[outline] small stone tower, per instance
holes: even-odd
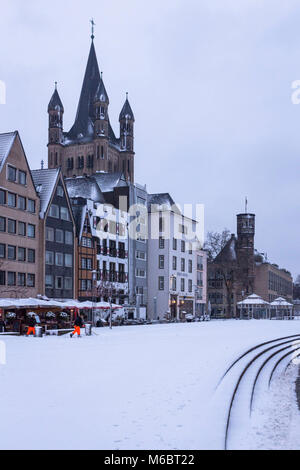
[[[61,151],[64,139],[63,130],[63,120],[64,108],[61,100],[57,90],[57,83],[55,83],[55,90],[52,96],[48,106],[49,123],[48,146],[48,155],[49,167],[57,167],[61,165]]]
[[[254,258],[254,248],[255,226],[255,214],[244,213],[244,214],[237,214],[237,257],[239,269],[239,277],[241,281],[241,290],[244,290],[245,295],[253,293],[254,281],[254,269],[255,265]]]
[[[126,95],[126,100],[122,109],[119,117],[120,127],[120,145],[121,151],[120,155],[121,165],[121,170],[125,175],[127,179],[133,182],[134,180],[134,126],[135,118],[128,99],[128,92]]]

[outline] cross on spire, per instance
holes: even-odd
[[[91,39],[94,40],[94,28],[96,24],[95,23],[93,17],[90,21],[91,25],[91,33],[92,31]]]

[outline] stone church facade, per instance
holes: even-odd
[[[109,98],[103,81],[102,72],[100,75],[94,43],[94,35],[92,41],[77,111],[75,121],[72,127],[68,132],[64,131],[63,119],[64,115],[64,107],[56,86],[48,106],[49,124],[48,153],[48,169],[60,167],[65,177],[81,176],[90,175],[102,171],[110,173],[122,172],[127,181],[134,183],[134,126],[135,118],[126,94],[126,100],[119,116],[120,134],[117,138],[111,126],[109,116]]]

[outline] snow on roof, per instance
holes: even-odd
[[[179,214],[181,214],[180,210],[172,198],[169,193],[158,193],[154,194],[149,194],[148,197],[148,210],[153,212],[157,211],[164,210],[170,211],[171,210]]]
[[[282,297],[280,297],[276,299],[271,303],[271,306],[293,306],[292,304],[286,301],[287,300]]]
[[[124,187],[128,186],[128,184],[125,179],[122,172],[106,173],[102,172],[98,172],[93,175],[93,176],[96,180],[98,185],[103,193],[111,192],[117,187]]]
[[[239,305],[269,305],[269,303],[263,300],[260,296],[256,294],[253,294],[251,295],[242,301],[237,304]]]
[[[17,131],[16,131],[8,133],[0,134],[0,172],[2,169],[5,161],[8,156],[14,142],[15,138],[17,135]]]
[[[38,170],[32,170],[32,175],[35,186],[38,193],[40,197],[41,205],[40,213],[42,218],[43,218],[48,207],[57,179],[58,175],[60,171],[59,169],[40,169]]]
[[[78,198],[80,197],[85,199],[89,199],[95,202],[105,203],[105,199],[99,186],[97,180],[94,176],[87,176],[85,177],[67,178],[65,181],[68,192],[70,198]]]

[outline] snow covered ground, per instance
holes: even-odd
[[[224,436],[229,402],[243,363],[235,366],[218,387],[220,379],[229,365],[245,350],[261,342],[289,335],[300,333],[300,323],[288,321],[233,321],[207,323],[127,327],[95,330],[98,336],[71,339],[67,337],[28,338],[6,337],[7,364],[0,367],[0,449],[7,449],[182,449],[224,449]],[[246,448],[257,449],[282,448],[289,449],[300,448],[300,414],[297,408],[294,383],[298,374],[298,366],[291,366],[284,377],[280,367],[268,392],[262,375],[255,395],[253,416],[249,417],[249,382],[254,377],[245,378],[233,411],[228,446],[233,449]]]

